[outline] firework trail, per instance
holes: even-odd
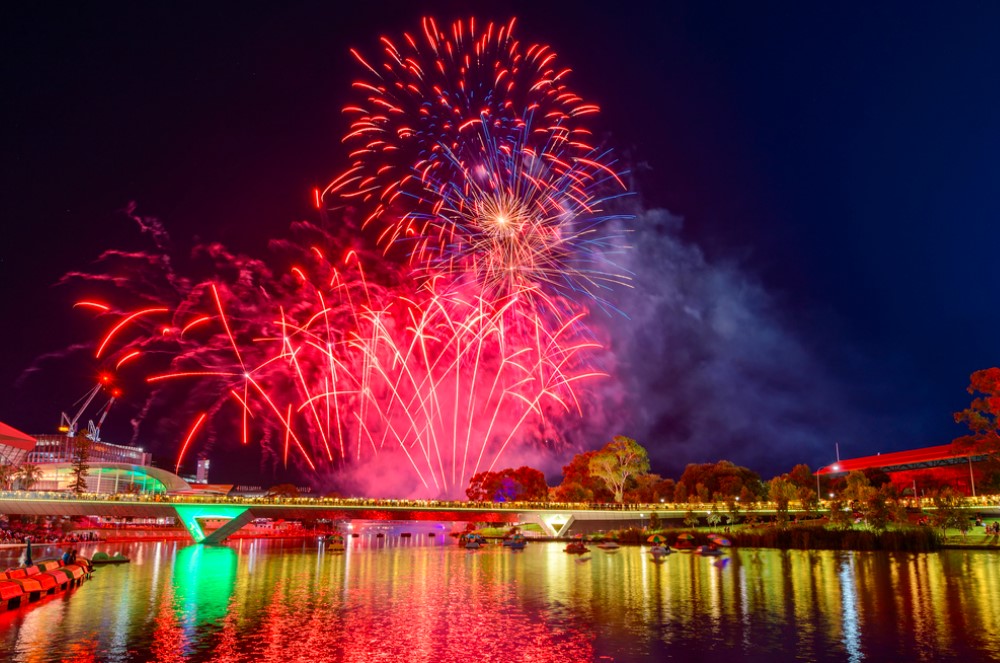
[[[607,208],[625,189],[610,152],[591,145],[581,118],[598,111],[566,88],[567,70],[554,69],[554,54],[546,46],[523,47],[513,36],[513,26],[456,22],[446,35],[428,18],[419,37],[404,35],[400,48],[384,37],[386,61],[374,67],[354,52],[372,80],[355,84],[367,97],[347,111],[355,116],[345,142],[353,146],[350,168],[323,192],[322,200],[363,210],[364,224],[379,228],[376,246],[358,247],[365,234],[334,208],[330,226],[295,223],[290,239],[271,242],[287,269],[274,272],[267,262],[232,253],[217,244],[197,247],[194,255],[210,264],[210,278],[194,279],[175,274],[166,234],[158,223],[132,216],[158,247],[154,254],[109,251],[100,258],[101,273],[66,275],[112,293],[77,303],[108,321],[94,358],[119,371],[143,371],[152,390],[138,420],[149,418],[174,394],[182,393],[192,417],[179,438],[177,470],[194,449],[224,436],[261,444],[272,464],[292,464],[316,477],[341,477],[391,465],[406,467],[412,485],[394,487],[401,495],[459,496],[472,474],[498,468],[511,451],[531,443],[532,431],[545,430],[548,446],[559,447],[559,423],[580,417],[587,408],[587,385],[602,374],[594,361],[603,352],[588,309],[605,301],[599,292],[628,279],[607,259],[621,245]]]

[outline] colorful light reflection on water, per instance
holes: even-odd
[[[377,537],[372,532],[350,541],[347,554],[328,553],[317,541],[242,541],[223,548],[147,542],[126,547],[133,564],[99,569],[92,580],[67,595],[48,598],[28,609],[0,614],[0,661],[311,661],[636,661],[676,657],[688,660],[920,661],[1000,659],[1000,557],[979,551],[906,554],[756,550],[733,551],[731,562],[722,568],[699,556],[679,554],[656,566],[638,547],[610,555],[595,550],[589,563],[565,554],[560,544],[532,544],[522,553],[493,546],[474,552],[464,551],[445,536]]]

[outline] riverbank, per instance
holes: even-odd
[[[958,530],[942,530],[938,528],[926,527],[891,528],[881,532],[864,529],[842,529],[819,524],[798,524],[785,527],[740,525],[728,528],[704,528],[670,529],[654,531],[631,529],[607,533],[621,544],[641,545],[647,543],[649,536],[659,534],[669,543],[674,543],[681,534],[691,534],[691,545],[711,544],[708,534],[724,535],[734,547],[791,549],[928,552],[946,549],[1000,550],[1000,536],[972,531],[964,535]]]

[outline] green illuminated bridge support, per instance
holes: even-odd
[[[178,517],[196,543],[205,543],[214,544],[221,543],[228,537],[256,517],[250,507],[246,506],[227,504],[175,504],[173,507]],[[202,520],[225,520],[225,524],[206,536],[202,524]]]
[[[446,502],[441,501],[284,498],[236,499],[177,496],[75,496],[70,493],[0,492],[0,513],[43,516],[97,516],[117,518],[177,518],[197,543],[219,543],[255,518],[295,520],[452,521],[482,522],[495,524],[538,523],[549,536],[564,536],[581,531],[648,525],[653,514],[662,519],[680,520],[691,512],[700,517],[708,516],[712,507],[707,505],[667,504],[645,505],[613,505]],[[968,500],[964,507],[968,512],[996,516],[1000,515],[1000,498],[980,498]],[[740,515],[768,516],[777,513],[773,504],[741,505]],[[206,536],[204,524],[208,520],[224,523]],[[935,506],[928,500],[919,505],[924,511],[933,511]],[[802,511],[793,504],[789,511],[793,515]]]

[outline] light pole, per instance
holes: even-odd
[[[972,497],[976,497],[976,492],[975,487],[973,470],[971,460],[971,455],[966,458],[968,459],[970,478],[971,489],[972,493]]]

